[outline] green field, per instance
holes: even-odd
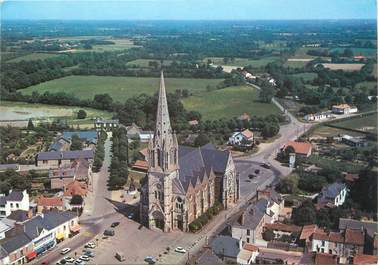
[[[63,78],[53,80],[46,82],[20,90],[22,93],[30,95],[33,91],[37,91],[41,93],[48,91],[51,93],[63,92],[71,94],[82,99],[93,99],[94,95],[104,93],[108,93],[116,101],[122,102],[131,97],[145,93],[152,96],[159,89],[159,78],[120,77],[106,76],[68,76]],[[168,92],[173,92],[177,89],[188,89],[193,94],[197,94],[206,91],[206,87],[209,85],[214,87],[222,81],[221,79],[202,79],[180,78],[166,78],[166,87]]]
[[[297,78],[301,78],[305,81],[311,81],[315,79],[316,77],[317,79],[317,73],[301,73],[297,74],[292,74],[289,76]]]
[[[243,67],[249,65],[251,65],[256,68],[263,67],[264,67],[269,63],[276,61],[280,59],[280,57],[273,56],[271,57],[266,57],[258,60],[246,58],[235,58],[235,60],[231,62],[230,60],[227,64],[224,63],[223,58],[219,57],[207,57],[202,61],[207,62],[208,59],[212,60],[213,64],[218,65],[222,65],[239,67]]]
[[[132,61],[131,61],[127,63],[128,66],[135,65],[142,68],[146,68],[150,67],[149,64],[150,61],[156,61],[160,66],[160,62],[159,60],[149,59],[137,59]],[[167,66],[171,64],[173,62],[170,60],[164,60],[163,63],[164,66]]]
[[[276,106],[272,104],[262,103],[257,101],[258,97],[258,91],[250,86],[238,86],[234,87],[230,87],[209,92],[205,92],[201,95],[197,96],[192,96],[182,101],[187,110],[192,110],[199,111],[202,115],[204,120],[214,120],[222,118],[230,118],[239,116],[245,112],[252,116],[254,115],[259,116],[265,116],[271,114],[276,114],[280,112]]]
[[[371,115],[367,115],[362,117],[344,120],[339,122],[333,123],[334,125],[352,129],[371,132],[377,132],[377,122],[378,117],[377,113],[375,113]]]
[[[354,56],[364,56],[375,57],[377,52],[377,50],[372,48],[350,48],[353,52]],[[331,49],[330,52],[338,51],[339,53],[343,53],[345,49],[346,48],[333,48],[335,49]]]
[[[25,55],[6,61],[9,62],[14,63],[24,61],[42,60],[59,56],[59,54],[45,53],[33,53]]]

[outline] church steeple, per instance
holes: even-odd
[[[158,99],[156,122],[155,130],[153,139],[150,141],[149,146],[150,157],[149,164],[149,171],[160,171],[164,172],[174,170],[178,168],[178,145],[176,135],[172,131],[169,115],[168,108],[165,86],[164,77],[163,72],[161,72],[160,85]]]

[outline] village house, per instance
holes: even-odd
[[[41,167],[57,168],[62,166],[69,165],[73,162],[78,159],[84,159],[91,163],[93,162],[94,156],[94,151],[92,150],[77,150],[77,151],[49,152],[39,152],[36,157],[36,166]]]
[[[229,136],[228,144],[235,146],[241,146],[245,147],[252,146],[254,142],[254,136],[253,132],[248,129],[243,130],[245,131],[238,132],[234,132],[230,138]]]
[[[336,114],[349,114],[358,112],[358,111],[357,107],[353,107],[347,104],[341,104],[339,105],[333,105],[332,108],[332,112]]]
[[[148,161],[148,148],[144,148],[140,150],[138,151],[140,152],[138,152],[142,159],[140,160]]]
[[[34,209],[29,209],[28,211],[22,210],[17,210],[12,212],[6,219],[12,221],[17,224],[22,223],[30,219],[34,216]]]
[[[327,207],[331,208],[340,206],[344,204],[347,193],[347,188],[345,184],[336,182],[336,183],[331,184],[324,187],[322,189],[317,198],[317,207],[321,208],[323,207]]]
[[[283,148],[281,149],[285,151],[289,146],[292,147],[296,155],[300,156],[301,157],[308,157],[310,156],[312,151],[312,147],[311,143],[305,142],[290,141],[286,144],[285,144]]]
[[[218,235],[211,241],[210,246],[213,252],[224,262],[236,262],[238,254],[240,250],[239,240],[228,236]]]
[[[302,252],[290,251],[286,251],[278,249],[273,249],[269,248],[259,247],[259,252],[257,256],[256,257],[256,263],[259,264],[288,264],[292,265],[297,264],[307,264],[303,262],[302,261],[303,257],[303,253]]]
[[[333,117],[332,113],[330,112],[320,112],[322,113],[308,114],[304,116],[304,120],[309,121],[317,121],[327,119]]]
[[[273,231],[274,234],[276,239],[282,237],[283,235],[290,236],[295,236],[295,239],[301,233],[302,227],[297,226],[295,225],[291,225],[280,223],[268,223],[264,225],[264,229]]]
[[[117,119],[106,119],[96,118],[94,121],[94,128],[98,131],[104,130],[106,131],[110,131],[115,128],[118,128],[119,126],[119,120]]]
[[[78,195],[84,197],[87,195],[88,191],[87,185],[84,183],[77,181],[73,181],[67,185],[64,192],[64,196],[67,197],[71,198],[73,196]]]
[[[5,238],[0,241],[0,264],[10,264],[15,265],[24,264],[28,261],[26,257],[26,253],[33,251],[33,245],[31,239],[24,233],[15,236],[11,238]]]
[[[151,140],[149,139],[153,139],[154,135],[154,132],[152,131],[145,131],[143,130],[138,126],[134,123],[130,126],[126,126],[127,134],[128,139],[132,140],[133,139],[138,139],[142,142],[147,142]]]
[[[63,202],[62,198],[54,197],[47,197],[41,196],[36,200],[37,206],[37,211],[38,213],[42,213],[47,210],[51,210],[54,209],[59,210],[63,210]]]
[[[69,150],[71,145],[71,141],[70,140],[65,138],[61,136],[59,138],[58,136],[52,144],[51,143],[48,149],[49,152],[54,151],[67,151]]]
[[[0,194],[0,218],[3,218],[9,216],[13,211],[20,210],[28,211],[30,206],[29,197],[29,195],[26,190],[22,191],[16,191],[10,190],[8,195]]]
[[[254,74],[247,72],[249,71],[243,70],[241,73],[246,80],[249,81],[255,81],[257,78],[257,76],[253,75]]]

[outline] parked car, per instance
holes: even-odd
[[[112,229],[107,229],[104,231],[104,235],[107,236],[114,236],[115,234],[114,230]]]
[[[77,265],[85,265],[86,263],[82,260],[78,259],[76,260],[75,260],[74,264]]]
[[[123,253],[124,252],[116,252],[115,256],[120,262],[125,261],[125,257]]]
[[[250,179],[252,179],[256,177],[254,174],[249,174],[248,177]]]
[[[176,247],[175,250],[175,252],[182,253],[186,253],[186,250],[182,247]]]
[[[68,262],[65,261],[65,259],[63,259],[59,260],[57,263],[56,261],[56,265],[64,265]]]
[[[90,260],[89,256],[85,255],[83,255],[79,257],[80,260],[85,261],[89,261]]]
[[[84,255],[85,255],[92,258],[95,257],[95,254],[91,251],[86,250],[84,253]]]
[[[69,248],[65,248],[61,250],[60,254],[64,255],[71,251],[71,249]]]
[[[128,216],[129,219],[133,219],[134,217],[134,213],[130,213]]]
[[[113,222],[111,225],[112,229],[113,228],[117,227],[120,223],[121,222]]]
[[[265,163],[264,163],[260,165],[262,166],[260,167],[263,167],[267,169],[270,169],[271,168],[270,165],[269,165]]]
[[[93,242],[89,242],[83,247],[87,248],[91,248],[92,249],[96,247],[96,244]]]
[[[150,256],[146,256],[144,259],[144,261],[148,263],[149,264],[155,264],[156,262],[155,258]]]
[[[64,256],[64,260],[67,262],[65,263],[74,263],[75,261],[75,259],[71,257],[67,257],[69,256],[65,257]]]
[[[246,179],[245,182],[251,182],[251,180],[250,179]]]

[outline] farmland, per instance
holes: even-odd
[[[293,74],[289,76],[297,78],[302,79],[305,81],[310,81],[314,80],[317,76],[317,74],[315,73],[300,73],[298,74]]]
[[[195,95],[183,100],[184,105],[186,109],[198,111],[202,114],[204,120],[211,120],[223,118],[230,118],[238,116],[245,112],[251,115],[262,116],[280,113],[277,107],[272,104],[258,102],[258,91],[251,87],[243,86],[236,86],[204,93],[200,95]]]
[[[350,48],[355,56],[362,56],[375,57],[377,52],[376,49],[370,48]],[[337,52],[342,53],[344,50],[344,48],[334,48],[333,50],[332,48],[330,52],[339,51]]]
[[[357,130],[372,132],[377,132],[377,124],[378,118],[377,113],[375,113],[371,115],[367,115],[362,117],[344,120],[336,123],[333,123],[338,126]]]
[[[252,65],[255,68],[265,67],[267,64],[275,61],[279,60],[279,57],[271,56],[273,57],[267,57],[260,59],[239,58],[235,58],[235,60],[234,61],[230,61],[226,63],[224,62],[223,58],[219,57],[208,57],[204,59],[204,63],[205,62],[209,59],[214,63],[212,64],[224,66],[222,65],[228,66],[243,67],[248,65]]]
[[[145,68],[151,67],[149,65],[150,62],[157,62],[159,66],[160,65],[160,61],[151,59],[138,59],[131,61],[127,63],[128,66],[132,66],[134,65],[138,67]],[[173,61],[169,60],[164,60],[163,63],[163,65],[168,65]]]
[[[358,71],[365,65],[363,64],[352,64],[344,63],[346,64],[328,63],[323,63],[323,66],[332,70],[336,70],[353,71]]]
[[[30,94],[34,91],[41,93],[48,91],[51,93],[63,92],[74,95],[81,99],[93,99],[94,95],[103,93],[107,93],[116,101],[122,102],[131,97],[144,93],[152,95],[156,92],[159,86],[159,78],[118,77],[108,76],[70,76],[53,80],[21,90],[21,93]],[[206,91],[206,87],[209,85],[214,87],[222,81],[221,79],[201,79],[179,78],[166,78],[166,86],[168,92],[173,92],[177,89],[186,89],[190,91],[190,93],[197,94],[201,92]]]
[[[24,61],[42,60],[59,56],[58,54],[48,53],[31,53],[29,54],[20,56],[13,59],[6,61],[9,62],[14,63]]]

